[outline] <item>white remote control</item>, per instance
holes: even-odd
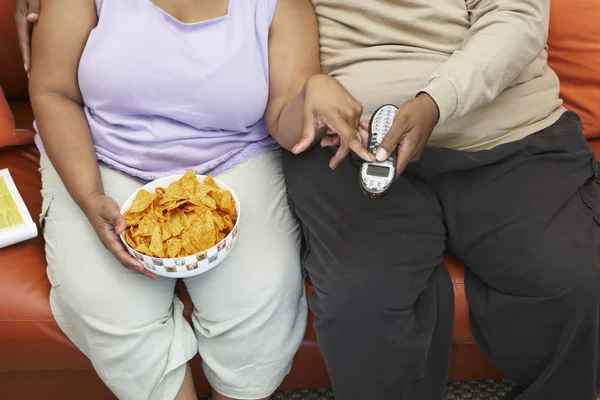
[[[363,191],[366,195],[372,198],[379,198],[384,196],[391,186],[395,179],[396,167],[396,150],[394,150],[386,160],[382,162],[363,162],[360,171],[360,184]],[[371,154],[375,155],[381,142],[391,127],[393,123],[395,115],[398,109],[395,105],[384,105],[377,109],[370,120],[368,150]]]

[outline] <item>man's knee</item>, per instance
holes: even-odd
[[[568,283],[566,290],[570,304],[573,310],[584,310],[592,308],[597,310],[600,302],[600,262],[597,262],[596,265],[591,268],[573,268],[573,278]]]
[[[388,326],[395,331],[397,341],[404,330],[411,331],[417,321],[415,305],[423,300],[428,304],[431,303],[431,307],[419,307],[420,312],[435,312],[434,298],[443,290],[451,297],[453,287],[445,269],[443,275],[437,272],[437,267],[427,268],[423,267],[399,266],[390,265],[385,268],[374,267],[378,264],[364,264],[360,259],[342,266],[330,266],[331,271],[337,271],[321,281],[313,281],[315,289],[310,298],[311,306],[316,316],[315,327],[325,329],[332,326],[342,330],[351,329],[357,332],[377,326],[382,332]],[[438,268],[446,268],[442,264]]]

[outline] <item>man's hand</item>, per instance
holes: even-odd
[[[19,42],[19,46],[24,64],[24,68],[26,72],[29,72],[31,66],[30,61],[30,55],[31,51],[30,42],[31,33],[33,25],[39,19],[40,5],[40,0],[17,0],[17,7],[15,15],[15,20]]]
[[[330,162],[330,166],[333,170],[348,155],[351,150],[366,161],[374,161],[374,157],[368,152],[357,133],[362,112],[362,106],[336,79],[326,75],[321,74],[313,76],[307,80],[304,89],[303,128],[300,140],[291,150],[295,155],[307,150],[316,139],[317,131],[321,129],[327,129],[327,134],[340,137],[336,141],[340,147]]]
[[[438,121],[439,117],[439,112],[436,102],[426,93],[421,93],[416,97],[406,102],[397,112],[392,126],[390,130],[382,141],[376,154],[377,161],[385,161],[394,148],[398,147],[396,173],[398,177],[403,172],[409,162],[418,160]],[[363,121],[361,124],[363,128],[368,125],[368,121]]]

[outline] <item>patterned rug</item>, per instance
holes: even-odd
[[[512,389],[514,386],[510,381],[504,380],[490,380],[486,381],[465,382],[455,383],[449,383],[446,391],[445,400],[501,400],[504,394]],[[272,400],[334,400],[335,398],[331,390],[297,390],[293,391],[279,392],[273,395]],[[200,397],[200,400],[208,400],[210,397]]]
[[[504,394],[514,387],[510,381],[498,380],[496,381],[488,381],[470,382],[452,383],[448,384],[445,397],[445,400],[501,400]],[[281,392],[274,395],[272,400],[335,400],[333,393],[329,390],[301,390],[299,391]]]
[[[449,383],[446,391],[445,400],[502,400],[504,394],[513,389],[514,385],[509,380],[488,380],[486,381],[480,381],[453,383]],[[273,395],[272,400],[336,400],[331,390],[297,390],[293,391],[279,392]],[[200,397],[199,400],[209,400],[209,397]]]

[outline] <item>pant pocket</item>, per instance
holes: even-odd
[[[51,205],[54,199],[54,195],[50,194],[44,194],[42,199],[42,203],[41,212],[39,216],[39,224],[42,229],[46,218]]]
[[[43,233],[43,228],[47,217],[54,199],[54,195],[47,193],[43,194],[41,212],[39,218],[39,224]],[[47,275],[52,287],[59,287],[59,281],[56,273],[54,273],[53,268],[48,265],[46,269]],[[44,236],[45,240],[47,238]]]
[[[587,181],[580,189],[580,194],[583,201],[588,208],[592,211],[593,217],[595,222],[600,226],[600,161],[594,160],[593,165],[594,173],[590,180]]]

